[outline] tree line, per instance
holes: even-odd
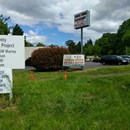
[[[129,19],[125,21],[119,26],[119,27],[117,31],[117,33],[104,33],[101,38],[97,39],[94,44],[91,39],[86,42],[83,47],[83,52],[87,57],[88,55],[91,56],[91,55],[98,56],[112,54],[122,55],[125,54],[130,54],[130,19]],[[69,49],[71,53],[75,54],[80,53],[80,49],[81,45],[80,42],[77,43],[72,40],[67,40],[69,41],[65,41],[67,42],[65,43],[68,48]]]

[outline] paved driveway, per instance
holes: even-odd
[[[86,62],[85,65],[85,69],[90,68],[102,68],[112,66],[116,66],[114,65],[103,65],[100,63],[90,62]]]

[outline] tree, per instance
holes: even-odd
[[[12,34],[13,35],[23,35],[24,33],[20,26],[17,24],[16,24],[13,29]]]
[[[84,52],[85,56],[89,56],[93,55],[93,46],[91,45],[87,46],[89,47],[84,48]]]
[[[126,52],[126,46],[128,46],[129,48],[130,42],[129,44],[130,39],[129,41],[130,37],[130,34],[129,36],[130,30],[130,19],[127,20],[122,23],[122,25],[120,25],[118,31],[117,31],[118,45],[118,54],[125,54]]]
[[[36,46],[45,46],[43,43],[39,42]]]
[[[96,56],[101,56],[101,47],[100,46],[96,44],[96,45],[93,46],[93,55]]]
[[[83,48],[85,56],[88,56],[93,55],[93,43],[91,39],[90,38],[87,42],[87,44],[86,42]]]
[[[118,36],[123,37],[124,34],[129,30],[130,30],[130,19],[127,20],[122,23],[122,25],[120,25],[118,30],[117,33]]]
[[[81,42],[79,41],[76,46],[76,52],[74,53],[79,54],[81,53]]]
[[[77,51],[76,44],[73,40],[69,40],[65,42],[66,46],[68,46],[68,48],[72,55],[73,54],[77,54]]]
[[[124,46],[130,47],[130,30],[129,30],[123,35],[122,39],[122,43],[124,44]]]
[[[52,44],[50,45],[49,46],[49,47],[54,48],[59,46],[57,45]]]
[[[101,55],[113,54],[117,54],[118,52],[118,44],[117,43],[118,39],[116,34],[106,33],[104,34],[103,35],[103,36],[97,40],[96,40],[95,44],[99,46],[101,50]]]
[[[10,28],[8,28],[8,24],[6,22],[10,17],[5,18],[5,17],[2,16],[4,15],[0,15],[0,34],[5,34],[5,35],[9,34],[10,30]]]

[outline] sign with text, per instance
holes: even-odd
[[[25,53],[24,40],[24,36],[4,35],[0,35],[0,68],[3,67],[8,67],[12,69],[24,69],[25,67]]]
[[[74,28],[77,29],[90,26],[90,11],[86,10],[87,11],[84,11],[74,15]]]
[[[84,66],[85,64],[85,59],[83,54],[81,55],[82,54],[77,55],[73,55],[65,54],[63,57],[63,66]]]
[[[0,67],[0,93],[12,93],[12,69],[3,67]]]

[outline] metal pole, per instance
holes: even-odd
[[[83,54],[83,28],[81,28],[81,54]]]
[[[81,29],[81,54],[83,54],[83,26]],[[85,67],[81,66],[81,70],[85,69],[83,68]]]
[[[12,102],[12,99],[13,99],[13,93],[11,89],[11,93],[9,93],[9,101],[10,101],[10,105],[12,105],[13,102]],[[12,88],[11,88],[12,89]]]

